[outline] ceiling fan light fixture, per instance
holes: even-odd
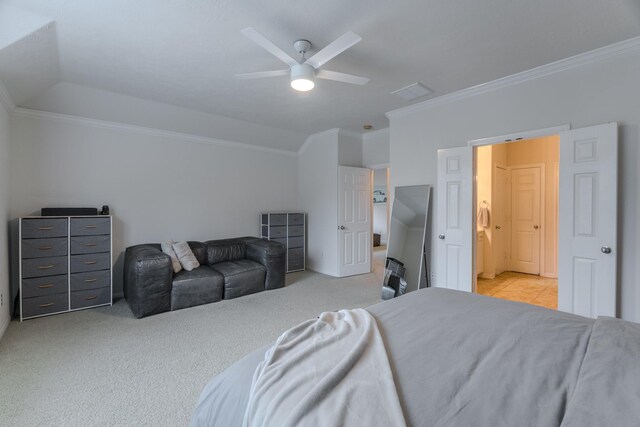
[[[314,80],[315,74],[315,69],[311,66],[307,64],[298,64],[291,67],[291,87],[298,91],[308,91],[314,88],[315,84]]]

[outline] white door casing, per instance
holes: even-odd
[[[617,178],[618,147],[617,123],[610,123],[601,125],[573,130],[560,133],[559,200],[558,303],[559,310],[590,317],[616,316],[617,281],[616,276],[617,254]]]
[[[372,196],[371,169],[339,166],[338,177],[338,276],[341,277],[367,273],[371,272],[372,240]]]
[[[508,227],[508,214],[506,210],[506,192],[508,188],[508,182],[506,169],[501,166],[495,166],[494,173],[493,213],[492,224],[493,228],[492,232],[494,253],[495,269],[495,275],[500,274],[507,270],[506,246],[505,238]]]
[[[473,199],[473,147],[460,147],[456,148],[438,150],[437,191],[437,242],[436,247],[437,259],[435,286],[473,292],[473,243],[474,235],[472,231],[474,224]]]
[[[540,275],[541,221],[541,169],[537,167],[513,167],[511,171],[511,260],[510,265],[512,271],[536,275]]]

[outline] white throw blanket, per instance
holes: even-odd
[[[386,350],[374,318],[364,309],[322,313],[317,320],[309,320],[285,332],[267,352],[264,359],[257,368],[253,380],[243,426],[402,426],[406,425],[388,360]]]

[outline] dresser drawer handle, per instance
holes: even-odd
[[[85,282],[88,283],[94,282],[98,280],[96,278],[92,278],[90,279],[85,279]]]
[[[38,269],[42,269],[41,270],[45,269],[49,269],[54,267],[54,265],[45,265],[43,266],[38,266]]]
[[[95,261],[84,261],[84,264],[87,265],[92,265],[97,263],[97,261],[93,260]]]
[[[53,246],[41,246],[37,249],[42,250],[49,250],[53,249]]]
[[[87,243],[85,244],[84,245],[84,246],[89,247],[93,247],[97,245],[96,243]]]
[[[49,227],[39,227],[38,230],[43,231],[51,230],[54,228],[51,226],[47,226]]]
[[[43,308],[50,307],[54,305],[53,301],[52,303],[42,304],[39,305],[39,307]]]
[[[85,228],[97,228],[97,225],[85,225]]]
[[[95,295],[91,296],[85,297],[85,301],[86,299],[87,301],[97,299],[97,297],[98,296]]]
[[[45,284],[43,285],[39,285],[38,288],[43,289],[45,289],[53,287],[53,284]]]

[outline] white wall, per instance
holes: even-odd
[[[381,244],[386,244],[388,239],[388,230],[389,202],[383,203],[373,203],[373,232],[381,234]],[[387,194],[387,198],[389,200],[387,188],[387,177],[388,171],[387,167],[382,169],[373,169],[373,177],[374,175],[373,183],[374,189],[382,186]]]
[[[385,166],[389,164],[389,128],[379,130],[362,134],[362,158],[363,166],[369,168],[376,166]]]
[[[200,140],[184,137],[141,132],[125,127],[106,127],[65,119],[15,115],[12,120],[11,218],[38,213],[40,208],[48,206],[83,206],[98,207],[109,204],[114,220],[114,259],[118,259],[114,273],[114,293],[121,294],[123,251],[128,245],[169,240],[205,240],[259,234],[259,213],[263,211],[297,209],[297,161],[295,153],[264,150],[216,140]]]
[[[640,163],[639,138],[640,116],[640,93],[638,79],[640,72],[640,53],[636,50],[597,62],[465,98],[453,97],[450,102],[425,103],[424,107],[390,115],[391,181],[393,185],[436,184],[436,152],[438,148],[464,146],[470,140],[565,124],[576,128],[614,121],[619,123],[620,148],[619,159],[619,269],[618,274],[620,285],[619,299],[620,313],[623,318],[640,321],[640,264],[637,259],[640,248],[640,230],[638,226],[640,194],[638,188]],[[433,263],[437,283],[439,267]],[[436,230],[432,230],[432,236],[438,236]],[[434,194],[436,204],[438,195]]]
[[[8,251],[9,247],[9,217],[10,207],[9,203],[10,187],[10,131],[9,114],[0,103],[0,225],[0,267],[0,293],[2,296],[2,304],[0,307],[0,338],[9,324],[11,317],[11,298],[9,268],[9,255]]]
[[[342,166],[357,167],[362,167],[362,158],[363,154],[362,143],[362,138],[360,134],[356,134],[339,129],[338,132],[338,164]]]
[[[337,195],[339,146],[338,141],[338,129],[332,129],[309,137],[298,154],[299,181],[298,190],[299,209],[307,212],[307,268],[328,275],[337,276],[337,261],[338,236],[337,227],[338,199]]]

